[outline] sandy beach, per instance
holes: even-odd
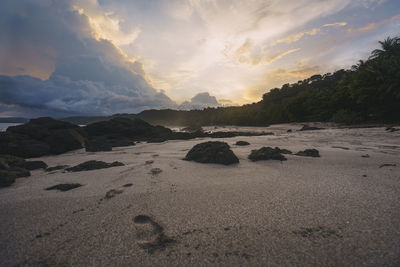
[[[217,140],[227,142],[240,160],[239,164],[228,166],[192,162],[181,160],[194,145],[212,139],[203,138],[186,141],[179,140],[160,143],[140,143],[135,146],[115,148],[110,152],[87,153],[82,149],[60,155],[37,158],[51,166],[64,165],[73,166],[89,160],[99,160],[107,162],[121,161],[125,166],[90,171],[72,172],[35,170],[31,177],[18,179],[12,186],[0,189],[0,266],[60,265],[87,266],[339,266],[400,266],[400,132],[387,132],[384,127],[343,129],[334,128],[315,131],[295,131],[302,126],[287,124],[264,128],[238,127],[224,128],[228,130],[255,130],[275,133],[267,136],[223,138]],[[247,158],[250,151],[264,146],[279,147],[295,152],[309,148],[319,149],[320,158],[286,155],[287,161],[264,161],[252,162]],[[44,190],[59,183],[79,183],[84,185],[66,192]],[[142,246],[148,238],[160,240],[159,244],[150,248]],[[239,140],[247,141],[251,145],[241,147],[233,145]]]

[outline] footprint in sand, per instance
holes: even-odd
[[[148,253],[152,253],[158,250],[163,250],[168,245],[175,242],[174,240],[167,237],[164,233],[164,228],[148,216],[144,215],[137,215],[134,219],[136,230],[136,240],[138,244],[142,249],[146,249]]]

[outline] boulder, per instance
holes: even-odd
[[[101,137],[97,138],[95,138],[87,140],[85,143],[85,148],[86,152],[93,152],[108,151],[112,151],[112,147],[110,143],[107,138]]]
[[[30,172],[28,170],[15,167],[17,168],[10,168],[6,170],[0,170],[0,187],[4,187],[9,186],[14,183],[16,178],[25,177],[26,177],[30,176]]]
[[[201,163],[214,163],[227,165],[234,164],[239,162],[239,160],[230,148],[228,144],[224,142],[214,141],[210,141],[195,145],[187,154],[184,160],[193,161]]]
[[[118,138],[122,137],[127,138],[131,140],[148,140],[149,138],[156,137],[166,136],[172,133],[172,130],[161,126],[153,126],[146,122],[140,119],[130,119],[121,117],[117,117],[107,121],[102,121],[87,125],[84,129],[90,137],[95,136],[102,136]]]
[[[120,162],[116,161],[111,163],[107,163],[102,161],[91,160],[80,164],[73,167],[67,168],[66,170],[71,172],[86,171],[94,170],[99,169],[114,167],[119,166],[124,166],[124,164]]]
[[[38,157],[50,154],[60,154],[72,150],[78,149],[83,147],[84,133],[79,126],[73,124],[44,117],[45,118],[31,119],[28,123],[21,125],[9,127],[7,128],[6,132],[0,134],[0,150],[4,153],[24,157]]]
[[[263,147],[257,150],[252,150],[250,155],[248,157],[251,161],[268,160],[278,160],[282,161],[287,160],[282,154],[282,150],[276,147],[276,148],[267,147]]]
[[[45,162],[41,161],[25,161],[24,163],[20,165],[23,168],[28,170],[45,169],[47,168],[47,164]]]
[[[299,156],[316,157],[320,157],[319,152],[318,150],[314,149],[307,149],[303,151],[301,151],[296,153],[295,155]]]
[[[250,145],[250,143],[246,141],[238,141],[234,144],[238,146],[246,146]]]

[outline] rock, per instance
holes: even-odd
[[[293,130],[289,129],[288,128],[287,133],[292,133],[292,131]]]
[[[20,166],[28,170],[45,169],[47,168],[47,164],[45,162],[41,161],[26,161]]]
[[[87,161],[76,166],[68,168],[66,170],[71,172],[86,171],[94,170],[99,169],[114,167],[119,166],[124,166],[124,164],[120,162],[116,161],[112,163],[108,163],[100,161],[92,160],[91,161]]]
[[[230,148],[228,144],[224,142],[214,141],[210,141],[195,145],[187,154],[184,160],[195,161],[201,163],[214,163],[227,165],[234,164],[239,162],[239,160]]]
[[[135,140],[147,140],[151,138],[158,137],[166,136],[172,133],[172,130],[161,126],[153,126],[146,122],[142,120],[138,119],[130,119],[121,117],[117,117],[107,121],[102,121],[87,125],[84,129],[90,137],[97,136],[105,136],[109,139],[112,138],[116,139],[121,138],[130,139],[131,141]]]
[[[320,157],[319,152],[318,150],[314,149],[307,149],[303,151],[301,151],[296,153],[295,155],[299,156],[316,157]]]
[[[251,161],[268,160],[278,160],[282,161],[287,160],[281,153],[282,150],[276,147],[276,148],[267,147],[263,147],[257,150],[252,150],[250,155],[248,157]]]
[[[21,166],[25,163],[25,159],[18,157],[10,155],[0,155],[0,169],[4,169],[5,170],[10,168],[11,167],[17,167],[24,168]]]
[[[235,144],[235,145],[240,146],[246,146],[250,145],[250,143],[245,141],[237,141]]]
[[[57,190],[62,191],[62,192],[71,190],[79,187],[82,186],[81,184],[77,183],[69,183],[67,184],[57,184],[57,185],[46,188],[45,190]]]
[[[0,187],[4,187],[9,186],[14,183],[16,178],[25,177],[26,177],[30,176],[30,172],[24,169],[20,168],[11,168],[7,170],[0,170]]]
[[[38,157],[50,154],[50,149],[49,145],[37,140],[33,139],[28,136],[6,132],[0,132],[0,151],[3,153],[21,157],[25,158],[34,157]]]
[[[400,128],[388,127],[387,126],[386,131],[391,132],[393,132],[400,131]]]
[[[27,169],[23,168],[23,165],[26,164],[25,160],[21,158],[9,155],[0,155],[0,187],[5,187],[10,185],[14,183],[16,178],[25,177],[26,177],[30,176],[30,172]]]
[[[202,128],[201,124],[194,124],[189,126],[188,126],[181,129],[182,131],[191,133],[201,131],[199,132],[203,132],[203,128]],[[214,129],[216,129],[215,127]]]
[[[66,165],[58,165],[56,166],[55,166],[47,168],[46,169],[45,171],[48,172],[54,171],[67,168],[68,167],[70,166]]]
[[[161,143],[167,141],[167,140],[168,139],[159,137],[155,137],[150,139],[146,142],[149,143]]]
[[[151,171],[152,176],[153,175],[157,175],[161,173],[163,171],[159,168],[152,168]]]
[[[277,150],[282,154],[292,154],[292,151],[285,149],[280,149],[279,147],[275,147],[276,151]]]
[[[0,188],[3,187],[7,187],[11,185],[15,182],[16,178],[13,174],[9,172],[4,170],[0,170]]]
[[[45,118],[32,119],[27,123],[22,125],[14,126],[7,128],[6,132],[0,134],[0,150],[4,153],[24,157],[38,157],[50,154],[60,154],[69,151],[81,148],[83,147],[84,137],[83,138],[84,133],[79,126],[69,123],[55,120],[51,118],[43,117]]]
[[[114,197],[119,194],[123,193],[123,191],[121,190],[112,189],[108,191],[107,191],[105,196],[104,199],[110,199]]]
[[[85,148],[86,152],[93,152],[108,151],[112,151],[112,147],[111,145],[106,138],[95,138],[93,139],[87,140],[85,143]]]
[[[320,130],[324,128],[322,128],[314,127],[306,125],[302,125],[304,126],[298,131],[303,131],[316,130]]]

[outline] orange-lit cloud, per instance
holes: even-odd
[[[380,26],[389,22],[392,21],[396,20],[400,18],[400,14],[388,18],[380,21],[371,23],[365,26],[358,28],[348,28],[347,31],[348,33],[365,32],[373,30]]]
[[[264,64],[269,64],[285,56],[300,50],[301,48],[291,49],[271,55],[269,53],[265,48],[259,45],[248,39],[247,39],[243,45],[238,48],[235,52],[235,56],[237,60],[241,63],[249,64],[254,66]]]
[[[284,43],[288,44],[293,43],[298,41],[305,36],[308,35],[312,36],[317,34],[320,33],[322,28],[325,27],[341,26],[342,27],[347,25],[347,22],[335,22],[337,23],[324,24],[322,27],[318,28],[314,28],[310,30],[304,31],[294,34],[293,34],[281,39],[279,39],[271,43],[273,44],[270,45],[276,45],[280,43]]]

